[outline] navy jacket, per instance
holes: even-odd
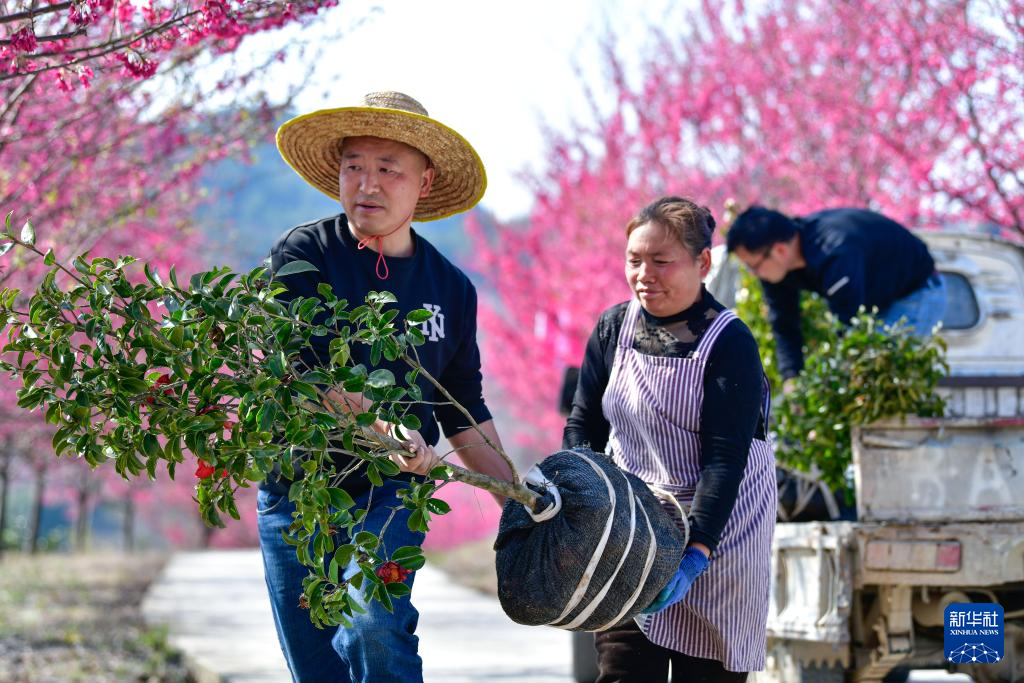
[[[775,284],[762,282],[765,301],[769,308],[769,319],[774,334],[779,371],[784,378],[796,376],[803,368],[802,338],[799,303],[801,290],[810,290],[822,296],[835,316],[846,324],[861,306],[883,310],[891,304],[923,287],[936,266],[924,242],[898,223],[877,213],[863,209],[841,208],[821,211],[796,219],[806,267],[789,273],[783,281]]]

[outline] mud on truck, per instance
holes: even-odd
[[[919,234],[928,243],[950,297],[941,333],[948,345],[949,373],[939,387],[947,405],[944,417],[891,419],[852,430],[855,510],[848,509],[824,488],[802,475],[779,468],[780,516],[775,530],[767,667],[750,678],[755,683],[843,683],[905,680],[912,669],[941,669],[964,672],[981,683],[1024,683],[1024,245],[969,232],[926,231]],[[1001,662],[989,664],[952,664],[943,656],[944,610],[950,603],[995,602],[1004,608],[1005,649]],[[717,248],[708,287],[723,304],[733,305],[738,279],[737,265]],[[596,673],[591,634],[574,634],[574,672],[578,682],[592,681]],[[575,385],[569,372],[566,385]],[[563,389],[562,401],[572,395]]]

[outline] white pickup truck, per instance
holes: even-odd
[[[912,669],[962,670],[981,683],[1024,683],[1024,246],[980,234],[927,231],[919,234],[929,245],[947,286],[950,301],[942,324],[950,372],[940,388],[947,401],[945,417],[884,421],[853,431],[853,452],[856,499],[856,521],[779,522],[775,531],[771,604],[768,619],[769,652],[766,670],[751,677],[753,683],[843,683],[905,680]],[[1005,609],[1005,656],[996,664],[949,664],[943,656],[944,608],[952,602],[996,602]],[[722,303],[732,306],[738,280],[737,265],[717,248],[708,287]],[[594,680],[592,638],[578,633],[574,641],[575,676],[580,683]]]
[[[857,520],[777,524],[773,553],[773,592],[768,622],[769,668],[754,680],[790,683],[902,680],[910,669],[941,668],[966,672],[979,682],[1024,682],[1024,246],[977,234],[923,232],[947,285],[950,301],[943,323],[950,372],[941,385],[947,410],[944,418],[891,420],[854,430],[853,451]],[[1005,657],[997,664],[951,664],[943,657],[944,609],[951,602],[997,602],[1005,611]]]

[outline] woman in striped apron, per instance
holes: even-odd
[[[682,198],[666,196],[642,210],[627,226],[626,278],[636,297],[604,311],[589,341],[564,438],[566,448],[584,444],[609,453],[620,466],[675,497],[689,512],[690,536],[674,597],[652,604],[652,614],[596,635],[601,683],[668,681],[670,664],[672,683],[744,681],[748,672],[764,668],[771,545],[777,506],[774,456],[766,437],[769,397],[756,343],[747,327],[708,293],[701,282],[709,270],[711,237],[715,222],[708,210]]]

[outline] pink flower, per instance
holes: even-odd
[[[158,63],[148,59],[136,52],[128,52],[116,53],[115,58],[124,65],[125,71],[136,79],[147,79],[154,75],[158,67]]]
[[[74,88],[71,84],[66,81],[64,69],[60,69],[54,72],[54,78],[58,89],[63,92],[68,93],[72,92]]]
[[[34,52],[38,46],[38,42],[33,29],[31,26],[26,26],[11,35],[10,39],[10,43],[16,52],[27,53]]]
[[[131,0],[121,0],[118,5],[117,12],[118,20],[123,23],[127,23],[130,22],[136,10],[135,6]]]
[[[73,23],[79,26],[86,26],[92,23],[95,19],[95,15],[91,6],[84,2],[76,2],[71,5],[69,13],[70,18]]]
[[[90,67],[86,66],[81,66],[78,71],[78,76],[81,83],[84,87],[89,87],[94,76],[94,72]]]

